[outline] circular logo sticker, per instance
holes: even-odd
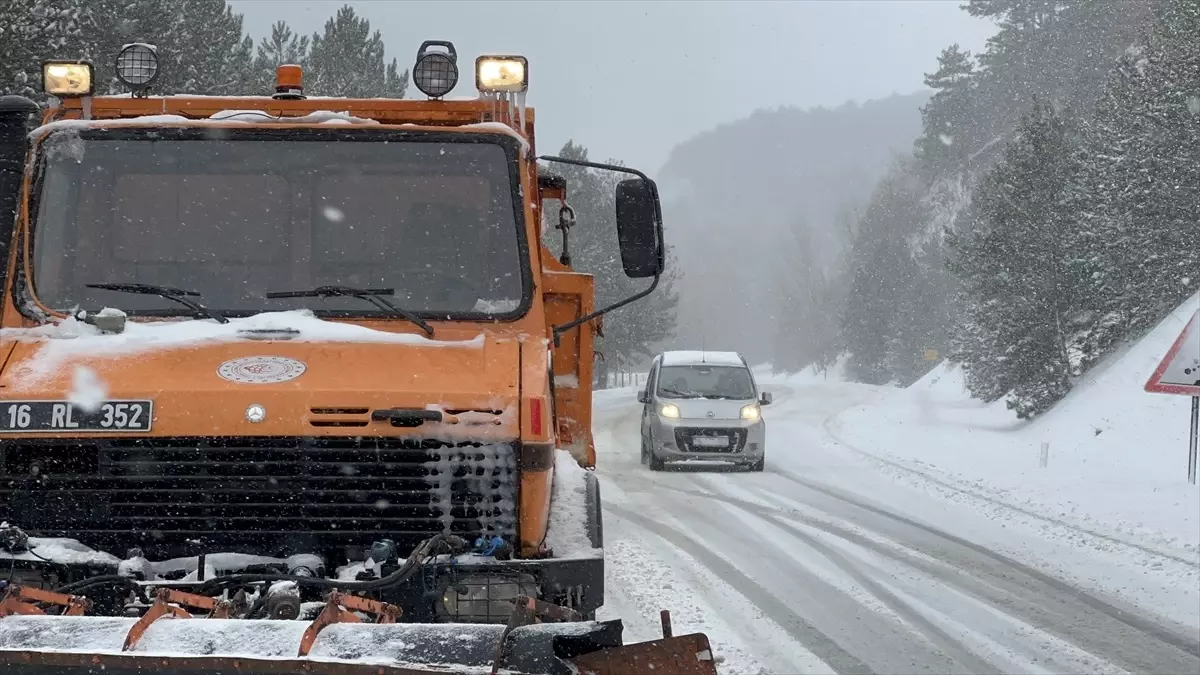
[[[306,371],[306,365],[302,362],[285,357],[275,356],[253,356],[238,358],[224,362],[217,368],[217,373],[221,378],[233,382],[245,384],[261,384],[280,383],[297,378]]]

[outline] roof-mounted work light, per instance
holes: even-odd
[[[500,92],[516,93],[525,92],[528,87],[528,62],[524,56],[481,56],[477,58],[475,66],[476,88],[481,92],[487,93]]]
[[[416,63],[413,69],[413,82],[421,92],[432,98],[441,98],[451,91],[457,83],[459,73],[456,62],[456,52],[452,43],[445,41],[426,41],[419,47]],[[432,51],[431,47],[443,47],[447,51]]]
[[[133,43],[124,46],[117,56],[116,65],[116,75],[121,82],[128,86],[136,93],[143,92],[155,81],[159,72],[159,62],[156,46],[144,43]]]
[[[90,96],[94,89],[94,66],[88,61],[48,61],[43,63],[42,69],[43,89],[46,94],[61,97],[73,97]]]

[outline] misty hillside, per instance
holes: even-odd
[[[718,346],[744,351],[748,358],[768,358],[774,323],[775,303],[766,302],[766,296],[780,291],[775,284],[778,271],[791,263],[776,259],[780,238],[792,238],[798,230],[810,234],[818,259],[829,264],[847,241],[846,228],[896,156],[910,153],[921,128],[920,107],[927,102],[930,94],[921,92],[832,108],[764,110],[704,133],[675,147],[660,174],[668,234],[685,274],[680,282],[678,344]]]
[[[688,205],[730,216],[792,222],[799,215],[812,224],[832,222],[840,205],[863,202],[884,172],[893,153],[908,153],[921,130],[920,108],[929,100],[929,93],[921,92],[860,103],[850,102],[834,108],[760,110],[746,118],[714,128],[675,147],[659,174],[665,195],[685,199]]]

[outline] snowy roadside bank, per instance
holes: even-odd
[[[1200,490],[1185,480],[1189,404],[1188,397],[1145,393],[1142,385],[1176,337],[1195,307],[1195,298],[1166,319],[1148,335],[1089,373],[1070,395],[1045,415],[1030,422],[1020,422],[999,402],[989,405],[970,398],[963,387],[962,372],[956,367],[938,367],[910,388],[893,392],[871,405],[854,407],[830,419],[826,428],[856,449],[921,473],[1071,524],[1149,546],[1200,563]],[[1047,449],[1045,467],[1041,457],[1043,442]]]

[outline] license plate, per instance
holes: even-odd
[[[726,437],[694,437],[692,443],[697,446],[708,447],[727,447],[729,444],[729,439]]]
[[[66,401],[0,401],[0,433],[63,431],[100,431],[147,432],[151,430],[152,416],[152,400],[116,400],[103,402],[97,410],[89,412],[78,406]]]

